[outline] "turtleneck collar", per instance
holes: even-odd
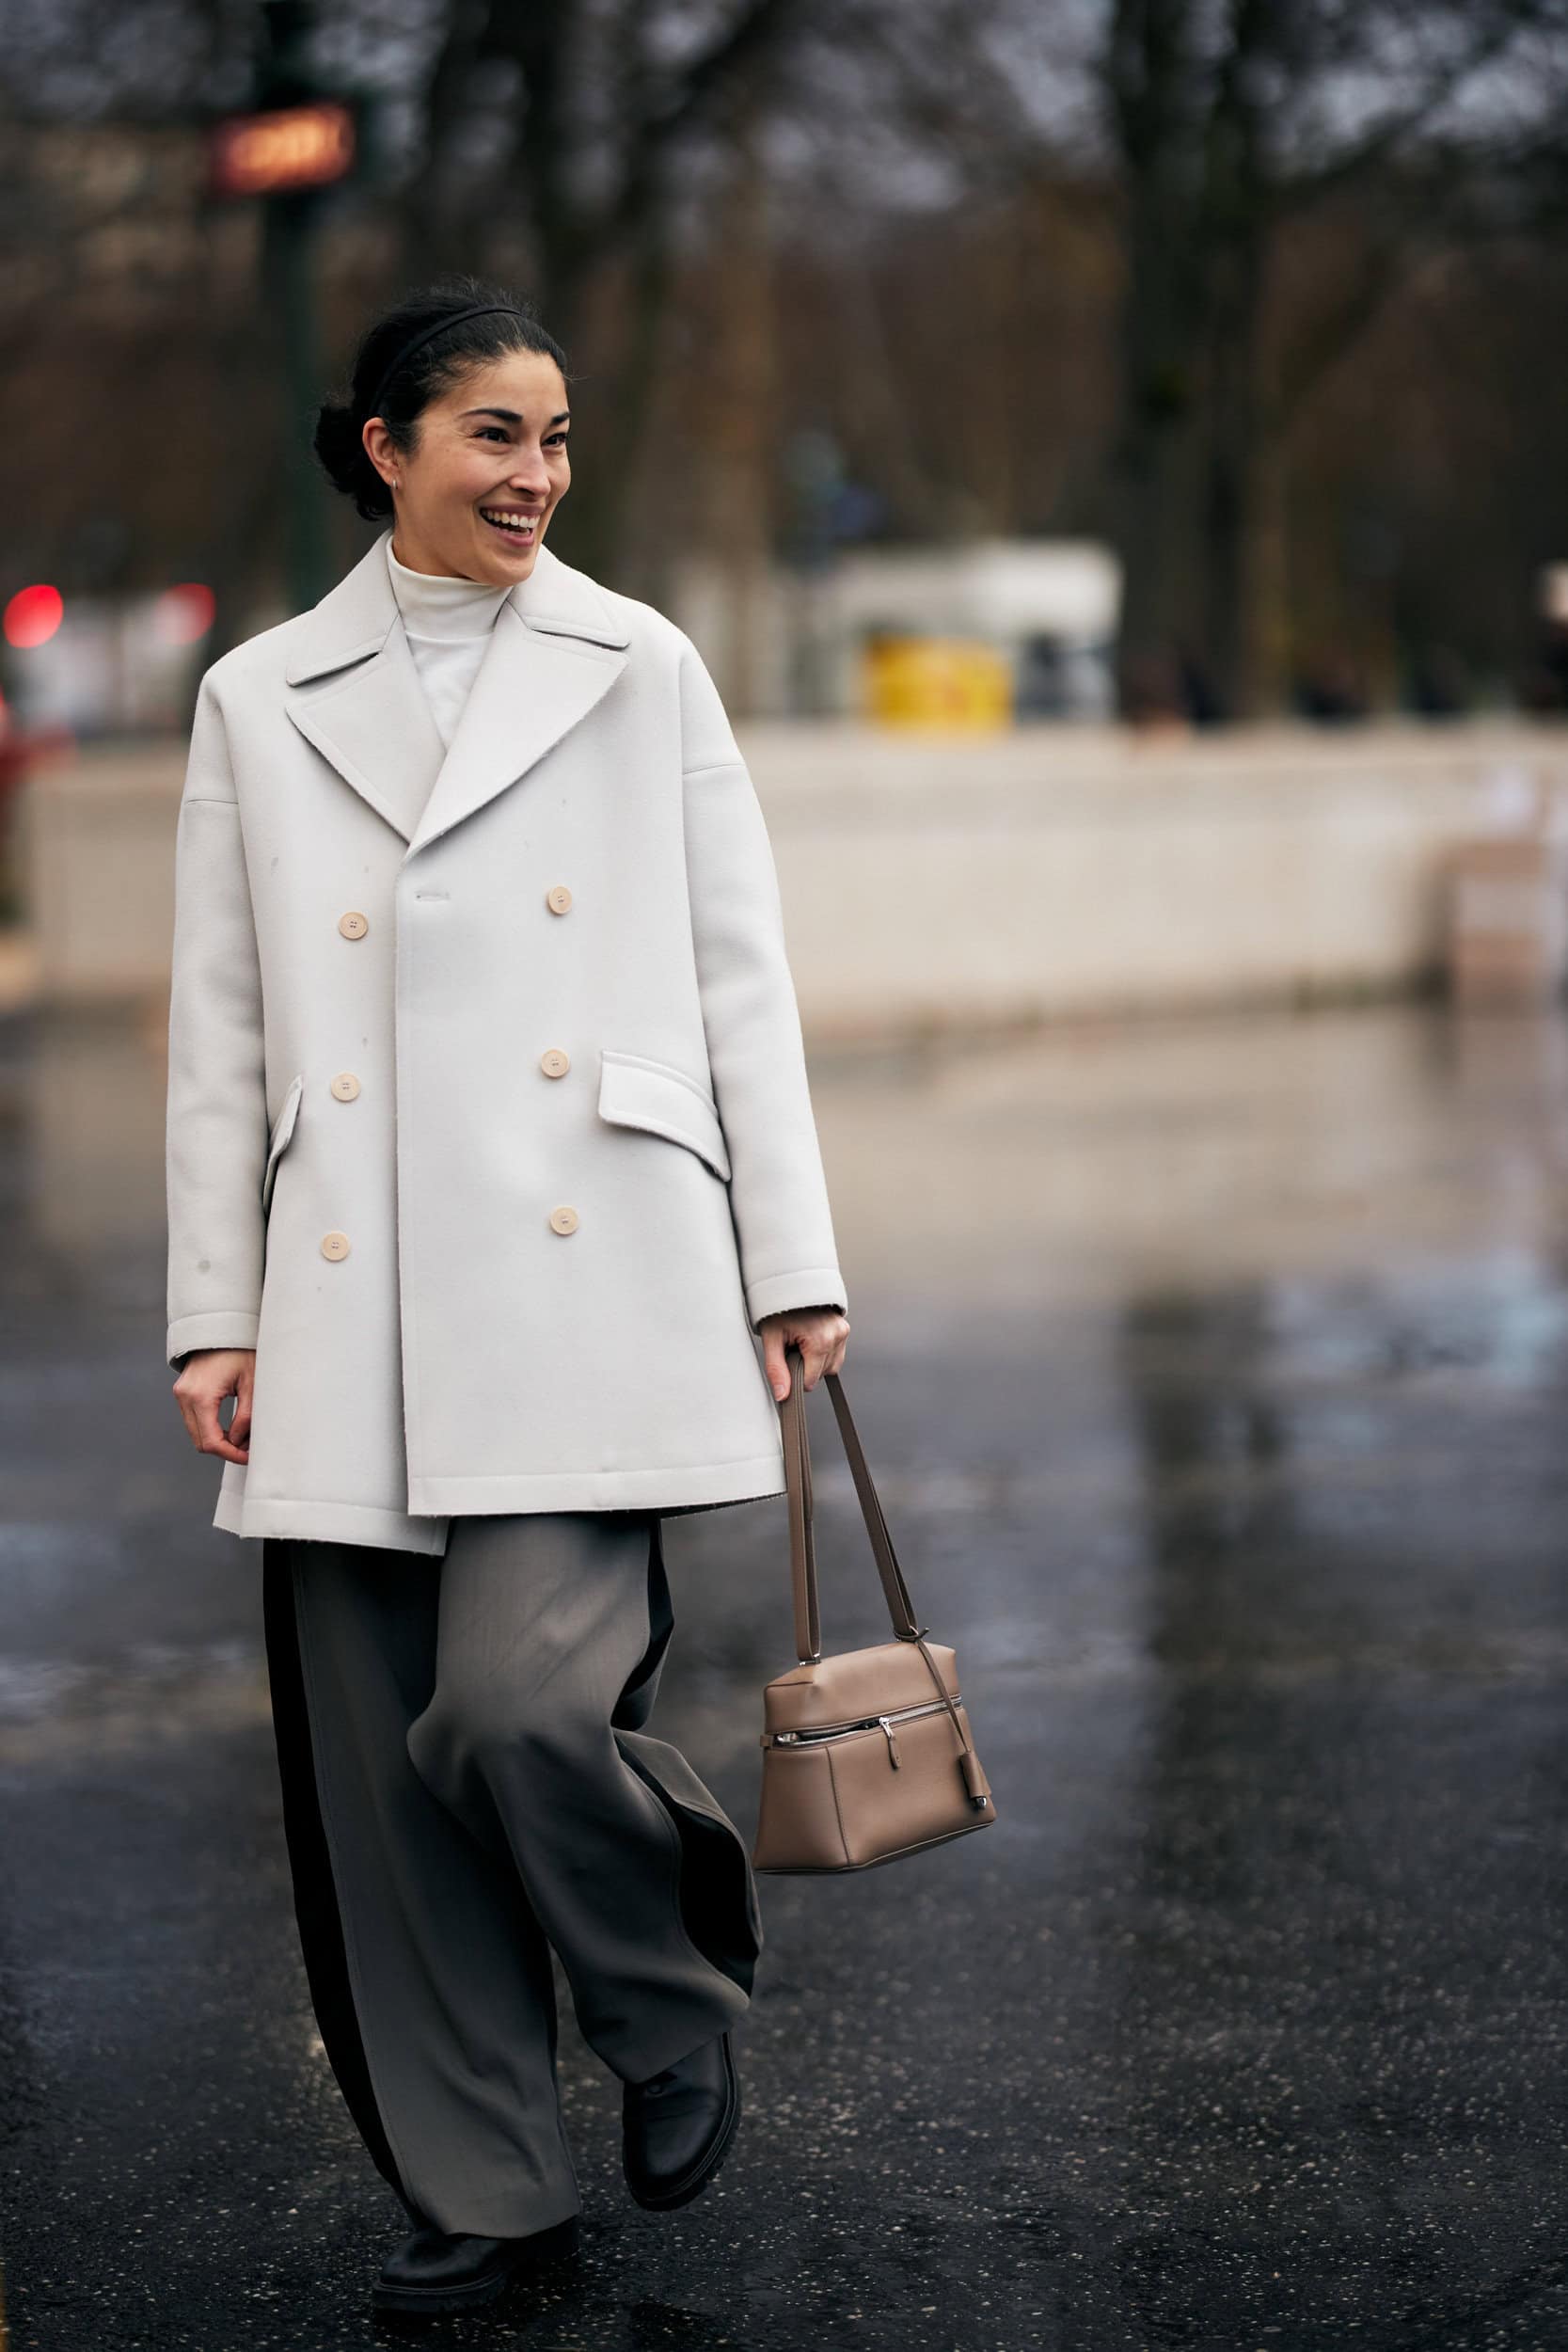
[[[511,589],[457,577],[428,574],[406,567],[393,553],[389,535],[385,548],[393,588],[408,635],[449,641],[467,641],[488,635]]]

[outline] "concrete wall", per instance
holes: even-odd
[[[152,994],[166,988],[172,923],[174,829],[185,764],[183,745],[113,747],[90,747],[70,762],[41,764],[24,785],[18,798],[19,850],[33,949],[32,969],[35,991],[42,1002],[91,1005]]]
[[[912,742],[847,730],[751,729],[745,746],[768,813],[803,1020],[816,1036],[1399,990],[1430,978],[1444,960],[1449,856],[1536,787],[1548,809],[1568,815],[1568,730],[1493,724],[1440,730],[1392,727],[1349,737],[1284,729],[1143,743],[1120,730],[1031,730],[996,741]]]
[[[802,1021],[816,1038],[1405,988],[1432,975],[1444,954],[1447,858],[1530,787],[1568,823],[1568,728],[1481,723],[1336,733],[1282,728],[1208,738],[1137,739],[1117,729],[1029,728],[1003,738],[904,738],[850,725],[758,724],[739,730],[773,839]],[[96,750],[33,779],[21,797],[39,991],[50,1002],[90,1002],[157,993],[166,986],[174,825],[184,752]]]

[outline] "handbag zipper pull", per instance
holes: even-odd
[[[885,1715],[879,1715],[877,1719],[884,1732],[887,1741],[891,1764],[895,1768],[899,1768],[900,1762],[895,1737],[889,1717]]]

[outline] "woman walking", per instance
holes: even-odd
[[[570,479],[566,358],[525,301],[468,278],[412,295],[365,332],[346,405],[323,407],[315,445],[329,477],[382,532],[322,603],[230,651],[201,680],[178,831],[167,1115],[168,1359],[191,1439],[224,1463],[214,1524],[261,1544],[267,1655],[296,1911],[316,2019],[355,2122],[412,2224],[372,2290],[380,2309],[432,2312],[477,2305],[576,2242],[579,2199],[557,2097],[553,1949],[584,2038],[623,2082],[623,2163],[631,2196],[657,2210],[695,2197],[723,2160],[740,2110],[731,2029],[747,2010],[763,1933],[747,1843],[680,1752],[645,1730],[673,1626],[661,1518],[784,1491],[779,1409],[798,1345],[806,1388],[843,1364],[848,1327],[766,826],[718,694],[690,640],[654,609],[600,586],[544,544]]]

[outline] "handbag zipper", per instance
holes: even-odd
[[[834,1724],[796,1731],[779,1731],[770,1736],[776,1744],[794,1744],[833,1738],[847,1733],[880,1727],[887,1740],[891,1763],[896,1768],[900,1762],[893,1724],[947,1709],[947,1701],[938,1699],[880,1714]],[[961,1693],[954,1692],[953,1706],[961,1705]]]

